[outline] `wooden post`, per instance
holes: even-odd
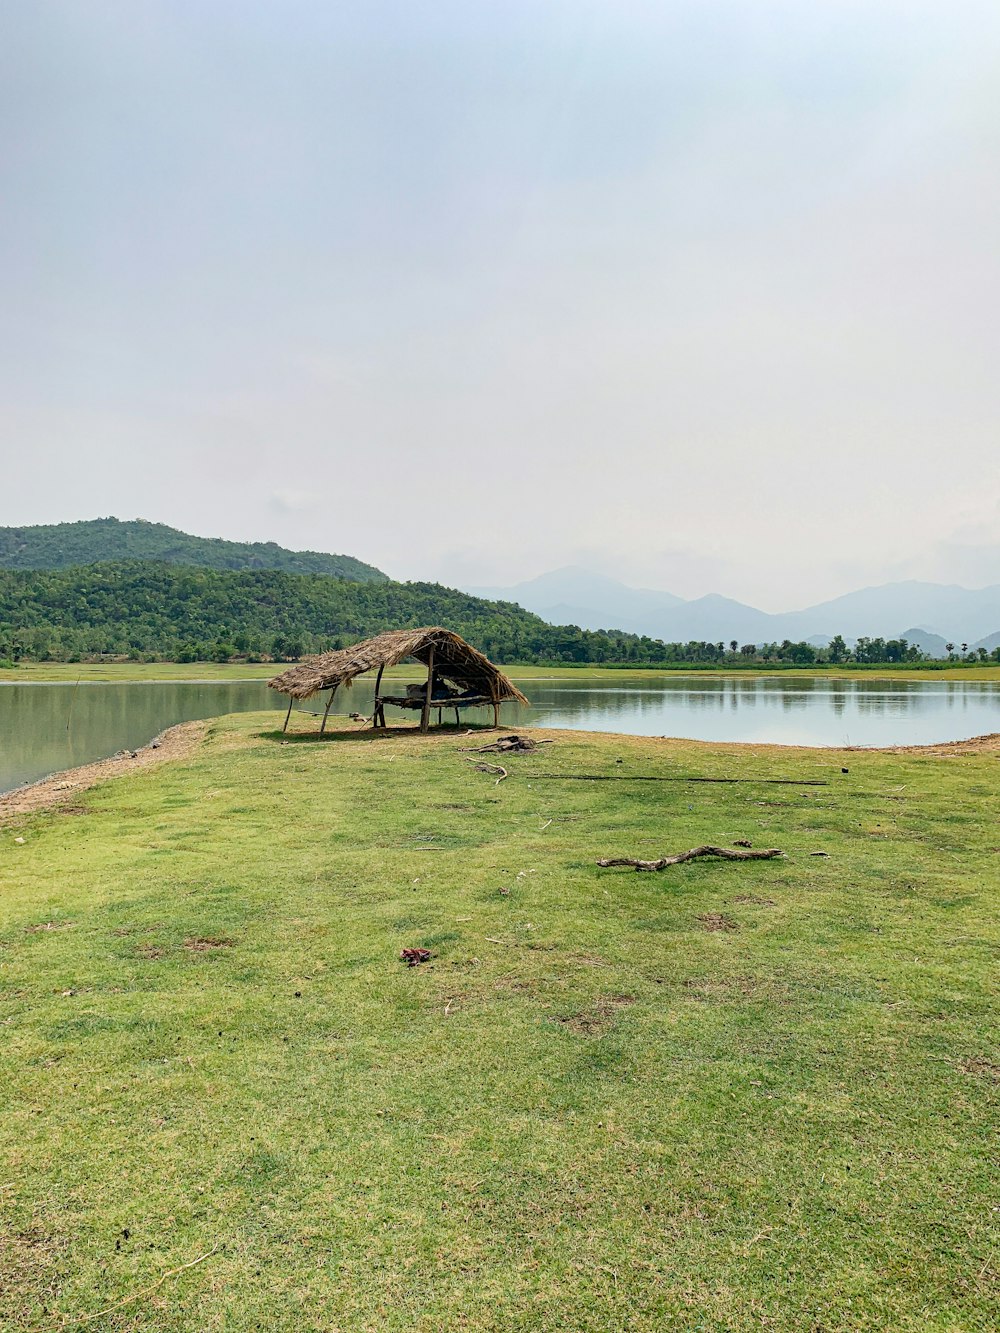
[[[294,701],[294,697],[290,697],[290,700],[284,723],[282,730],[284,733],[287,729]]]
[[[327,719],[337,689],[336,684],[331,690],[329,698],[324,712],[320,730],[321,736],[325,731]]]
[[[384,668],[384,662],[378,669],[374,690],[374,695],[372,725],[373,729],[377,726],[380,712],[383,728],[385,724],[384,712],[379,703],[379,694]]]
[[[432,644],[430,648],[428,662],[428,674],[426,690],[420,725],[420,731],[426,733],[428,729],[432,695],[434,668],[434,649]]]
[[[460,726],[460,714],[458,706],[455,707],[456,727],[459,728]]]
[[[494,713],[494,728],[498,728],[499,724],[499,705],[496,701],[493,705]]]

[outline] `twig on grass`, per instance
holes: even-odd
[[[508,771],[502,766],[479,762],[469,759],[468,762],[474,763],[476,770],[491,774],[495,773],[500,775],[494,785],[498,785],[508,777]]]
[[[218,1241],[212,1249],[195,1259],[166,1272],[152,1285],[134,1292],[112,1305],[92,1314],[86,1314],[64,1319],[58,1327],[67,1327],[71,1325],[91,1322],[155,1291],[169,1278],[196,1266],[211,1257],[221,1246]]]
[[[727,860],[740,861],[760,859],[771,859],[785,855],[780,849],[761,849],[739,850],[710,845],[702,845],[674,855],[652,860],[642,860],[630,858],[611,858],[598,860],[596,864],[602,868],[623,866],[633,868],[638,871],[656,871],[700,857],[716,857]]]

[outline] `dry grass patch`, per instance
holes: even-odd
[[[706,931],[715,932],[721,931],[730,932],[739,930],[739,924],[725,913],[705,913],[699,915],[697,919]]]
[[[635,996],[621,994],[600,997],[590,1008],[569,1016],[557,1017],[552,1020],[571,1031],[580,1035],[601,1035],[610,1027],[618,1011],[635,1003]]]

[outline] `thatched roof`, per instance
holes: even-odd
[[[527,704],[528,700],[504,674],[481,653],[455,634],[441,627],[427,627],[416,629],[389,631],[343,649],[308,659],[270,680],[270,688],[298,699],[307,699],[319,692],[349,683],[354,677],[374,669],[391,666],[410,656],[426,665],[433,645],[435,677],[447,679],[463,690],[471,690],[493,702],[516,701]]]

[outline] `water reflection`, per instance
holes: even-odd
[[[896,681],[759,677],[664,677],[659,679],[594,681],[522,680],[534,707],[505,706],[503,716],[508,723],[724,741],[771,742],[811,745],[879,745],[932,743],[1000,730],[1000,683],[980,681]],[[263,681],[52,685],[0,685],[0,790],[140,744],[175,722],[234,712],[288,707]],[[359,680],[337,700],[341,711],[371,712],[373,682]],[[293,713],[293,725],[306,726],[316,701],[303,703]],[[488,721],[492,711],[468,710],[469,720]],[[391,720],[404,723],[413,719],[397,712]]]

